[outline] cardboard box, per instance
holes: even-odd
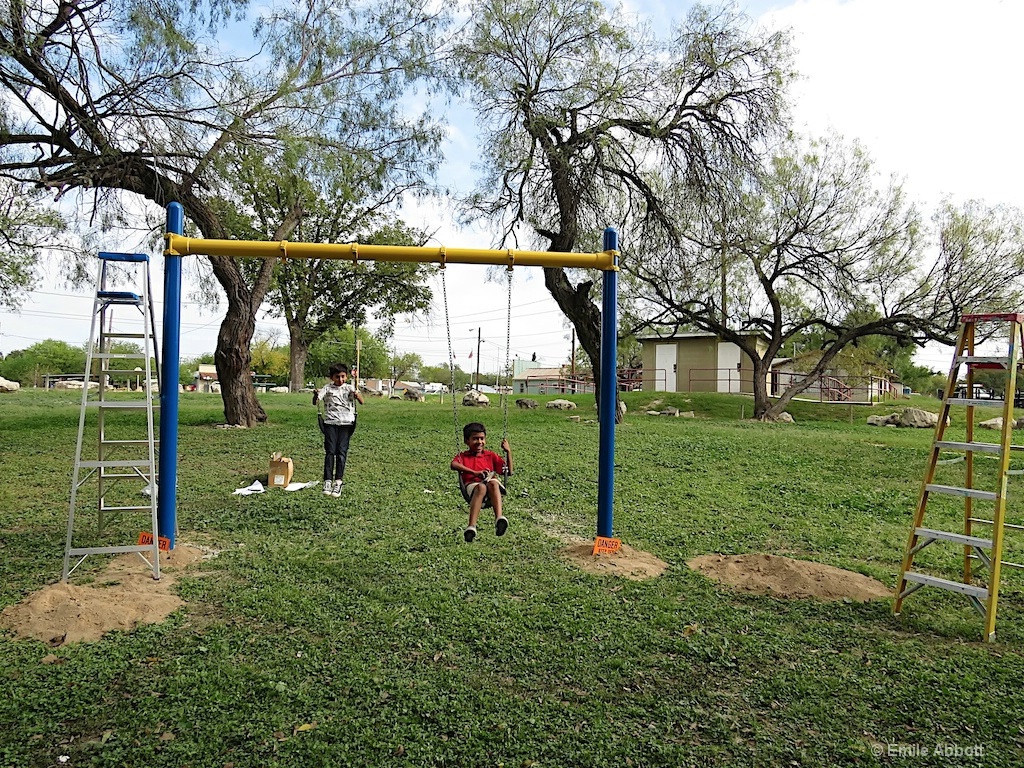
[[[281,452],[276,452],[271,456],[268,477],[268,487],[285,487],[291,482],[294,469],[292,459],[287,457],[283,457]]]

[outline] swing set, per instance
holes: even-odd
[[[441,272],[443,302],[447,337],[450,378],[450,391],[452,395],[454,442],[456,454],[460,453],[458,407],[456,393],[454,356],[451,338],[451,328],[449,316],[446,277],[446,273],[443,268]],[[509,372],[510,356],[511,312],[513,268],[509,265],[506,269],[507,291],[506,340],[505,353],[505,372]],[[499,396],[503,415],[503,429],[502,436],[503,442],[508,436],[508,407],[510,387],[506,386],[500,390]],[[508,485],[511,470],[507,462],[503,465],[501,484],[503,495]],[[464,500],[470,501],[467,484],[459,472],[459,487]],[[489,496],[485,495],[482,507],[487,508],[493,506]]]
[[[614,468],[614,436],[616,412],[617,307],[618,235],[612,227],[604,231],[602,252],[584,253],[432,247],[310,243],[283,241],[246,241],[184,237],[184,208],[175,201],[167,206],[164,284],[163,350],[162,371],[179,371],[180,359],[181,256],[200,255],[245,258],[322,259],[367,260],[439,264],[441,269],[452,388],[456,452],[459,448],[458,414],[454,386],[454,369],[444,269],[450,263],[506,266],[508,285],[508,313],[506,351],[507,368],[510,342],[512,273],[516,266],[529,266],[595,269],[602,270],[601,374],[606,393],[599,401],[598,515],[595,554],[605,550],[602,543],[612,539]],[[160,437],[158,513],[159,536],[167,538],[172,549],[175,543],[178,422],[178,386],[160,386]],[[508,394],[503,394],[504,437],[508,432]]]

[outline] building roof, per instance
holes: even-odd
[[[719,336],[719,334],[703,331],[695,332],[673,333],[667,335],[660,335],[655,333],[635,337],[639,341],[664,341],[695,338],[714,338]],[[743,336],[758,336],[763,338],[767,338],[762,332],[754,330],[738,331],[737,334]]]
[[[514,380],[524,380],[539,379],[548,380],[562,378],[564,369],[560,368],[532,368],[521,371],[514,376]]]

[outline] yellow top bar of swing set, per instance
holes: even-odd
[[[340,244],[310,243],[286,241],[255,241],[191,238],[167,232],[165,239],[167,244],[165,253],[172,255],[203,255],[242,258],[343,259],[354,261],[367,260],[447,264],[452,263],[515,266],[533,266],[617,270],[618,251],[583,253],[462,248],[447,248],[443,246],[393,246],[352,243]]]

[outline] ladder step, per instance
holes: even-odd
[[[996,454],[1001,453],[1001,446],[998,444],[975,442],[936,441],[935,446],[943,449]],[[1024,445],[1008,445],[1010,451],[1019,451],[1024,450]]]
[[[141,445],[148,446],[149,442],[148,439],[133,439],[131,440],[101,440],[99,444],[102,446],[122,446]],[[153,442],[155,447],[159,447],[159,440],[155,438]]]
[[[137,263],[144,263],[149,261],[149,254],[141,253],[133,253],[111,252],[99,251],[98,258],[105,261],[130,262]]]
[[[989,592],[987,588],[944,579],[915,572],[906,571],[903,575],[904,580],[922,585],[940,588],[970,596],[982,601],[987,600]]]
[[[133,460],[83,460],[78,462],[79,466],[85,468],[131,467],[148,467],[149,462],[137,459]]]
[[[119,339],[145,339],[153,334],[139,333],[107,332],[101,332],[100,336],[104,339],[118,338]]]
[[[1006,369],[1011,365],[1013,361],[1005,357],[993,357],[964,355],[956,358],[955,365],[966,364],[980,368],[989,366]]]
[[[967,519],[972,523],[986,525],[994,525],[994,521],[983,518],[972,517]],[[1003,528],[1006,529],[1024,531],[1024,525],[1010,523],[1003,521]]]
[[[142,305],[143,299],[141,295],[128,291],[97,291],[96,298],[108,304],[114,303],[138,305]]]
[[[147,511],[152,509],[150,503],[145,505],[125,506],[101,506],[100,510],[104,512],[135,511]]]
[[[1001,408],[1004,404],[1004,399],[982,399],[960,398],[950,398],[945,401],[947,405],[970,406],[975,406]]]
[[[915,534],[920,537],[928,539],[941,540],[978,548],[991,549],[993,545],[992,540],[968,535],[919,527],[915,529]]]
[[[127,545],[125,546],[76,547],[67,549],[68,555],[73,556],[96,554],[116,554],[138,552],[152,552],[155,545]]]
[[[106,409],[146,409],[150,404],[145,401],[92,401],[88,405]],[[155,411],[159,407],[156,402],[152,402],[152,407]]]
[[[984,491],[976,489],[964,488],[934,484],[926,484],[926,492],[935,493],[975,498],[994,501],[997,499],[997,494],[993,492]]]
[[[100,375],[106,375],[112,377],[116,376],[133,381],[137,378],[144,378],[145,371],[139,371],[137,372],[131,369],[115,368],[104,368],[98,371]],[[152,375],[150,378],[154,378]]]
[[[146,355],[143,353],[98,353],[93,355],[93,359],[100,360],[129,359],[146,359]],[[134,371],[123,371],[126,373],[134,373]]]
[[[1007,322],[1024,323],[1024,313],[966,313],[961,318],[961,324],[984,322],[989,322],[996,321]]]

